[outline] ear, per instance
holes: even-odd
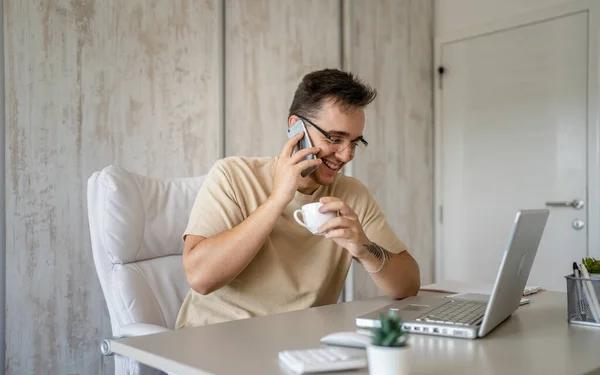
[[[288,119],[288,127],[292,127],[300,118],[295,115],[291,115]]]

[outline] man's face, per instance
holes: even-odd
[[[357,141],[362,137],[364,128],[365,118],[364,110],[359,108],[341,111],[339,105],[334,104],[330,101],[326,100],[317,114],[311,118],[307,118],[330,135],[332,140],[328,139],[310,124],[305,122],[312,144],[320,149],[317,155],[323,162],[318,169],[309,175],[309,178],[319,185],[328,185],[334,182],[336,174],[340,171],[342,167],[353,159],[354,155],[354,148],[351,143]],[[293,115],[294,119],[290,124],[297,120]]]

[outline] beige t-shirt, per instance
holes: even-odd
[[[294,310],[335,303],[340,295],[352,258],[348,251],[338,245],[331,239],[312,234],[293,220],[293,212],[305,204],[318,201],[322,197],[329,196],[338,197],[349,205],[356,213],[368,238],[390,252],[398,253],[407,249],[392,231],[380,209],[366,187],[355,179],[339,174],[330,186],[320,186],[311,196],[296,191],[294,199],[289,203],[262,247],[247,267],[229,284],[208,295],[202,295],[190,289],[180,310],[175,327],[196,326]],[[230,157],[217,162],[209,172],[196,198],[184,236],[190,234],[208,238],[233,228],[242,222],[268,198],[272,190],[275,158],[260,158]]]

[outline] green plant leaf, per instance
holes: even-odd
[[[385,332],[387,332],[391,330],[391,323],[390,319],[384,316],[383,315],[381,322],[382,330]]]
[[[385,336],[384,332],[379,329],[376,329],[374,332],[373,341],[371,342],[375,345],[382,346],[382,343],[385,337]]]
[[[393,345],[397,338],[397,336],[392,333],[389,333],[382,342],[382,345],[380,346],[393,346]]]
[[[595,258],[591,258],[587,257],[589,258],[583,258],[581,263],[585,266],[589,273],[593,273],[597,274],[600,273],[600,260],[596,260]]]
[[[380,315],[380,327],[372,329],[373,334],[372,345],[392,347],[399,347],[404,345],[405,340],[398,340],[408,333],[402,327],[403,322],[395,313],[394,311],[390,311],[387,315],[383,314]]]

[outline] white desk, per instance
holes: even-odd
[[[150,366],[178,375],[197,374],[264,374],[291,374],[278,363],[277,354],[280,350],[319,347],[319,339],[327,333],[355,329],[355,317],[390,303],[389,298],[378,298],[310,309],[140,337],[116,340],[111,343],[114,353],[130,357]],[[532,303],[520,307],[515,314],[483,339],[471,340],[444,338],[412,334],[409,340],[412,360],[412,373],[423,374],[437,373],[454,374],[600,374],[600,328],[572,325],[568,324],[566,318],[566,293],[543,292],[531,297]],[[365,369],[335,374],[367,374],[369,370]],[[434,293],[421,292],[425,295]]]

